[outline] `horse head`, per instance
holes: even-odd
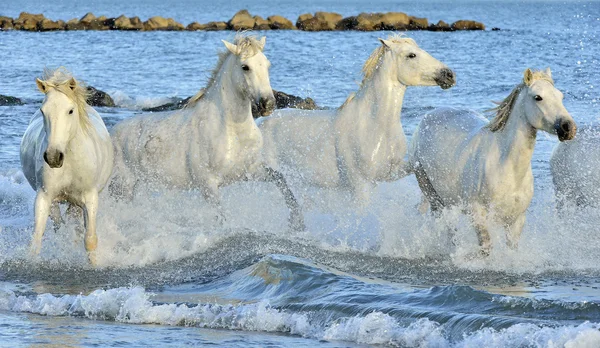
[[[85,101],[87,93],[85,88],[81,85],[64,69],[58,69],[53,71],[48,71],[45,73],[44,80],[37,78],[36,82],[38,89],[46,95],[40,109],[44,122],[44,129],[47,135],[47,148],[45,149],[43,157],[46,163],[52,168],[58,168],[62,167],[67,146],[71,139],[77,134],[78,128],[90,124],[85,110],[87,105]]]
[[[456,79],[454,72],[443,63],[433,57],[427,52],[419,47],[414,40],[396,35],[386,39],[379,39],[382,44],[382,49],[386,52],[390,52],[396,69],[397,78],[399,82],[406,86],[433,86],[437,85],[444,89],[448,89],[455,85]]]
[[[253,115],[267,116],[271,114],[275,108],[275,100],[270,83],[269,72],[270,62],[263,53],[266,38],[262,37],[259,41],[251,37],[236,38],[235,44],[222,40],[227,49],[234,57],[232,69],[229,74],[233,80],[233,85],[238,87],[238,92],[251,101]]]

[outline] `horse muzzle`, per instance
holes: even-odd
[[[438,73],[434,79],[435,82],[443,89],[448,89],[455,85],[456,83],[456,78],[454,73],[451,69],[447,68],[442,68]]]
[[[64,153],[60,151],[56,150],[46,150],[43,155],[44,161],[52,168],[61,168],[63,164],[64,160]]]
[[[256,118],[270,115],[274,110],[276,105],[274,96],[269,98],[262,98],[257,102],[252,104],[252,113],[255,119]]]
[[[573,139],[575,136],[577,131],[577,127],[574,121],[570,120],[563,119],[561,118],[556,121],[555,125],[555,129],[559,139],[561,142]]]

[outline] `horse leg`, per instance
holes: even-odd
[[[302,210],[284,177],[280,172],[270,167],[263,165],[261,168],[262,172],[259,178],[265,181],[274,183],[280,191],[285,199],[286,205],[290,211],[289,224],[292,229],[296,231],[304,231],[306,227],[305,226]]]
[[[441,197],[437,193],[434,188],[431,182],[423,168],[419,163],[413,169],[420,188],[424,196],[429,203],[432,213],[437,217],[440,213],[443,207],[443,203]],[[426,211],[426,204],[424,204],[425,200],[423,198],[419,210],[422,211],[424,207]]]
[[[85,232],[85,246],[90,263],[95,267],[97,262],[96,253],[97,244],[96,225],[96,221],[98,205],[98,193],[95,189],[84,194],[83,200],[84,204],[83,209]]]
[[[47,220],[49,216],[51,203],[51,199],[46,192],[41,189],[39,189],[36,196],[34,210],[35,208],[35,221],[34,234],[31,243],[30,250],[30,254],[34,257],[38,256],[40,253],[43,235],[45,231]]]
[[[53,203],[50,208],[50,218],[53,223],[53,228],[56,233],[64,223],[63,217],[62,219],[59,203]]]
[[[526,219],[526,214],[522,214],[511,224],[507,226],[506,230],[507,244],[511,249],[515,250],[518,248],[518,244]]]
[[[491,249],[491,240],[489,232],[487,226],[487,210],[482,205],[477,204],[473,206],[472,211],[471,217],[475,228],[477,232],[478,242],[481,249],[479,250],[480,255],[485,257],[489,256]]]

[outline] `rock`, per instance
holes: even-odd
[[[15,97],[2,95],[0,93],[0,106],[18,105],[22,105],[24,104],[20,99]]]
[[[358,21],[357,16],[351,16],[341,19],[336,25],[336,30],[346,31],[347,30],[355,30],[358,24]]]
[[[434,31],[452,31],[452,30],[451,26],[447,23],[441,20],[436,24],[431,23],[427,30]]]
[[[342,16],[340,14],[327,12],[317,12],[314,16],[310,14],[304,14],[299,17],[297,21],[296,25],[299,29],[307,31],[328,31],[335,30],[338,23],[342,20]]]
[[[87,14],[82,17],[79,21],[83,23],[88,23],[88,24],[92,22],[92,21],[96,19],[96,17],[93,13],[89,12]]]
[[[50,31],[63,30],[65,29],[65,25],[63,21],[60,21],[56,22],[46,18],[39,22],[38,23],[38,28],[37,26],[38,31]]]
[[[485,30],[485,25],[482,23],[470,20],[461,20],[454,22],[451,26],[453,30]]]
[[[255,23],[254,28],[254,30],[270,30],[270,24],[268,20],[266,20],[259,16],[254,16]]]
[[[207,25],[200,24],[196,22],[191,22],[186,28],[186,30],[190,31],[205,30],[206,26]]]
[[[86,23],[83,23],[78,20],[78,19],[72,19],[66,22],[65,29],[68,30],[86,30],[88,27]]]
[[[381,26],[380,30],[406,30],[409,26],[410,22],[410,18],[407,14],[400,12],[388,12],[383,14],[381,20]]]
[[[115,107],[114,100],[106,93],[93,87],[89,86],[88,85],[87,90],[89,94],[87,101],[90,106],[96,106]]]
[[[167,20],[168,24],[167,30],[172,31],[181,31],[185,30],[185,26],[182,24],[176,21],[172,18],[168,18]]]
[[[13,21],[13,28],[17,30],[36,31],[38,30],[38,23],[46,18],[41,14],[32,14],[25,12],[21,12],[18,18]]]
[[[206,24],[205,25],[205,29],[203,30],[210,31],[217,31],[226,30],[227,28],[227,23],[223,22],[210,22]]]
[[[0,17],[0,30],[11,30],[14,28],[13,23],[13,19],[9,17],[1,16]]]
[[[276,100],[276,105],[278,109],[285,108],[295,108],[309,110],[314,110],[319,108],[316,104],[312,98],[303,98],[296,96],[287,94],[279,91],[273,90],[274,95]]]
[[[114,18],[108,19],[104,16],[102,16],[90,21],[87,25],[87,30],[109,30],[112,26],[113,25],[115,20]],[[87,22],[83,22],[81,23],[85,23]]]
[[[502,30],[498,27],[492,27],[492,29],[490,30],[494,31],[498,31]]]
[[[283,17],[278,15],[274,15],[276,16],[271,16],[266,19],[269,21],[270,27],[271,29],[276,30],[292,30],[296,29],[296,28],[292,22],[286,18]]]
[[[228,25],[228,29],[237,31],[240,30],[249,30],[253,29],[255,25],[255,21],[254,17],[252,17],[248,11],[244,9],[239,11],[229,20]]]
[[[425,30],[428,28],[429,24],[427,19],[425,18],[421,18],[410,16],[409,22],[408,29],[413,30]]]
[[[148,20],[144,22],[144,30],[148,31],[159,30],[163,30],[168,27],[168,23],[167,19],[159,16],[155,16],[148,19]]]
[[[131,30],[142,30],[144,29],[144,25],[140,18],[136,16],[130,18],[131,25],[133,29]]]
[[[162,105],[150,108],[143,108],[142,111],[151,112],[158,112],[174,110],[180,109],[184,107],[190,99],[192,97],[189,97],[184,99],[178,98],[173,98],[173,101]]]
[[[118,17],[117,17],[112,24],[111,29],[116,30],[134,30],[132,26],[130,18],[125,16],[126,15],[122,15]]]

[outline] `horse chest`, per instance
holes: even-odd
[[[242,174],[257,160],[260,147],[260,139],[252,132],[238,132],[234,130],[223,133],[218,139],[215,145],[213,156],[213,165],[217,168],[224,174],[238,176]]]

